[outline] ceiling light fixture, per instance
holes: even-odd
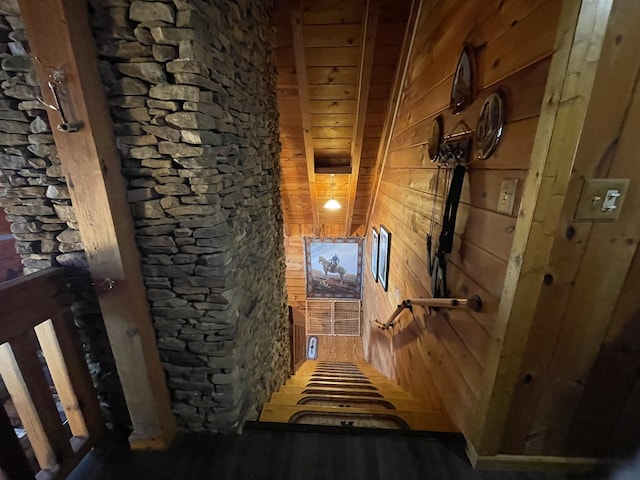
[[[324,205],[324,209],[335,210],[340,209],[341,207],[340,203],[336,200],[334,198],[333,188],[334,186],[334,178],[335,174],[331,174],[331,199],[327,201]]]

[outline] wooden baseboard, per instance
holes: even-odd
[[[582,473],[604,468],[620,465],[621,461],[616,459],[602,458],[573,457],[555,456],[498,454],[491,456],[479,455],[471,443],[467,442],[466,449],[467,456],[473,467],[477,469],[492,470],[533,471],[571,473]]]

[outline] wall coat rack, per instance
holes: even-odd
[[[63,71],[55,67],[47,66],[43,64],[37,56],[35,60],[40,64],[42,68],[48,71],[48,79],[47,86],[51,92],[54,103],[48,103],[41,97],[37,97],[37,100],[48,109],[59,114],[61,121],[56,127],[58,131],[65,133],[71,133],[79,131],[82,126],[81,122],[73,122],[69,120],[64,108],[61,99],[66,96],[64,86],[66,82],[66,78]]]

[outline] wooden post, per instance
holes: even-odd
[[[57,112],[48,112],[56,145],[65,171],[83,244],[88,258],[92,277],[99,290],[98,297],[134,428],[130,441],[132,448],[166,448],[175,434],[175,420],[171,412],[166,382],[159,358],[141,271],[130,208],[127,202],[125,183],[120,173],[121,163],[113,135],[113,127],[102,82],[98,71],[96,46],[88,24],[87,3],[81,0],[53,0],[45,2],[34,0],[21,0],[20,5],[32,54],[38,57],[41,64],[56,67],[64,73],[66,80],[64,85],[72,113],[70,120],[83,123],[76,133],[63,133],[54,128],[61,122]],[[38,65],[38,76],[48,103],[54,103],[47,86],[48,72]],[[106,278],[115,281],[113,289],[100,289]]]

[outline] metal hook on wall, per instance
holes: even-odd
[[[441,162],[451,164],[461,164],[465,165],[469,163],[473,132],[464,120],[459,120],[456,124],[444,137],[439,149],[439,157]]]
[[[98,283],[93,282],[90,284],[103,292],[107,292],[111,291],[115,288],[116,284],[115,280],[109,278],[105,278],[102,282]]]
[[[59,113],[62,122],[56,126],[57,130],[64,133],[70,133],[77,132],[81,127],[81,123],[77,122],[70,122],[65,115],[60,98],[60,93],[66,80],[64,72],[55,67],[44,65],[36,55],[35,59],[47,72],[49,80],[47,84],[52,93],[54,104],[46,103],[43,98],[37,96],[36,100],[49,109]]]

